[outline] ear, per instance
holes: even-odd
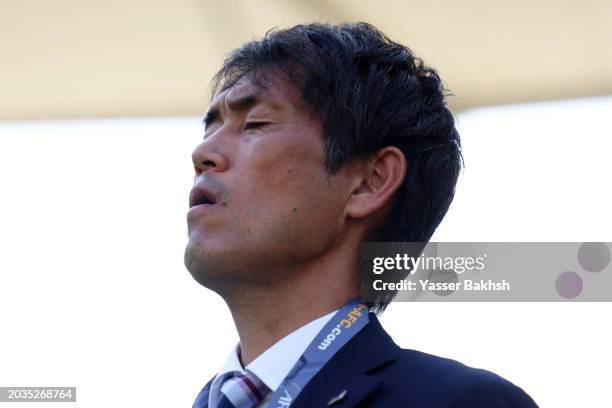
[[[350,195],[344,211],[345,216],[353,218],[363,218],[368,216],[377,212],[390,202],[393,195],[403,183],[406,172],[406,160],[404,155],[401,150],[393,146],[387,146],[379,151],[363,165],[360,171],[355,172],[351,181],[351,187]]]

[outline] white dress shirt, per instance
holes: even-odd
[[[337,310],[312,321],[292,332],[274,344],[249,364],[246,369],[256,375],[271,391],[268,395],[257,407],[265,407],[271,396],[277,389],[303,353],[319,332],[337,311]],[[234,347],[225,363],[212,382],[209,395],[209,408],[216,408],[221,397],[220,390],[222,385],[220,380],[223,374],[236,371],[244,374],[245,370],[242,366],[238,356],[239,344]]]

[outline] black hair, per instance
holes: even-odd
[[[246,74],[256,83],[270,70],[280,70],[300,89],[304,102],[322,122],[326,150],[325,167],[330,175],[352,160],[368,158],[385,146],[397,146],[406,157],[406,178],[394,196],[394,202],[386,220],[368,240],[382,242],[428,242],[447,211],[454,196],[456,183],[463,164],[459,134],[456,129],[454,118],[444,99],[448,95],[436,70],[429,67],[408,48],[391,40],[369,23],[360,22],[336,25],[316,23],[269,31],[262,39],[246,43],[231,53],[213,79],[213,95],[231,87]],[[383,311],[391,299],[382,298],[368,304],[371,310],[379,313]]]

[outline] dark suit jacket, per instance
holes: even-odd
[[[328,402],[338,396],[345,395],[330,407],[343,408],[358,407],[393,408],[494,408],[537,407],[534,401],[520,388],[492,372],[463,365],[457,361],[398,347],[382,327],[374,314],[370,313],[370,322],[334,356],[308,383],[292,404],[290,408],[310,408],[329,407]],[[198,396],[198,400],[206,401],[211,380]]]

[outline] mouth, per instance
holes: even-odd
[[[212,206],[216,204],[216,199],[212,193],[205,189],[200,187],[196,187],[190,192],[189,203],[189,207],[192,208],[198,206]]]

